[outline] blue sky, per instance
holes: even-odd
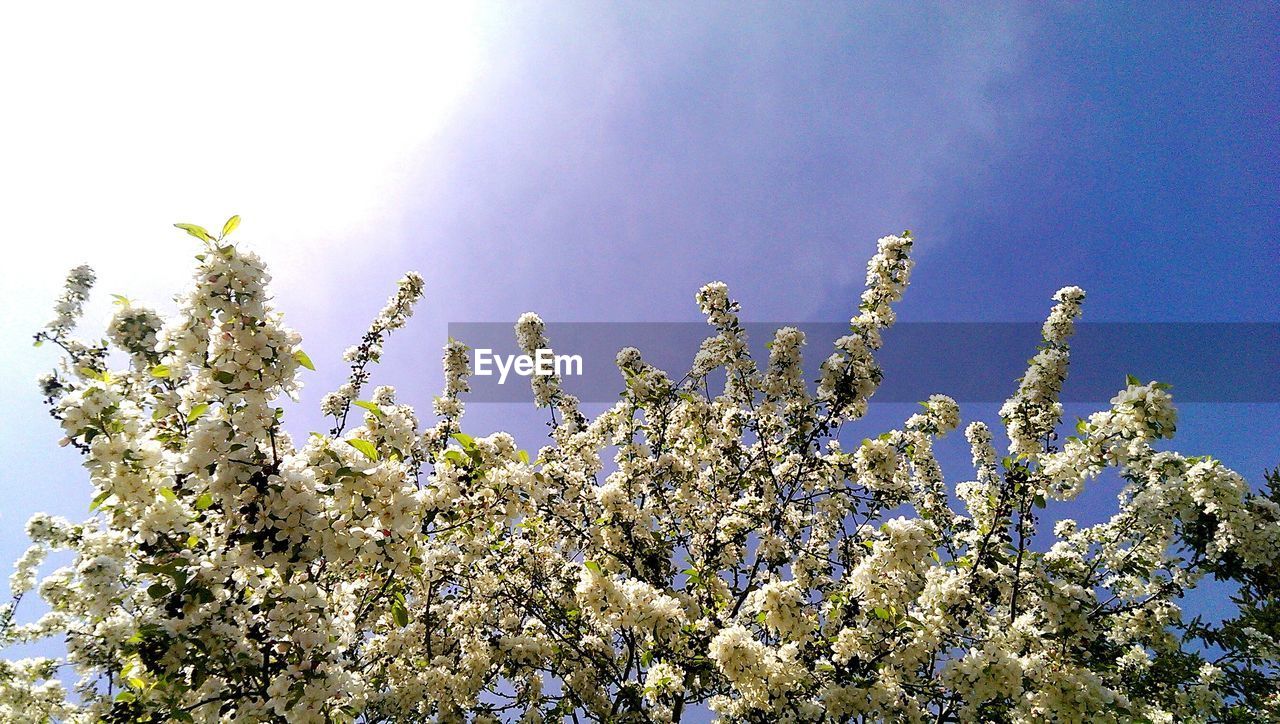
[[[1086,288],[1089,321],[1278,321],[1280,143],[1280,12],[1274,4],[1175,5],[633,4],[478,5],[358,14],[323,5],[258,7],[233,3],[213,9],[85,6],[73,14],[35,6],[0,10],[6,75],[0,82],[10,109],[0,124],[0,189],[7,201],[9,261],[0,272],[7,313],[0,321],[0,452],[0,558],[13,560],[23,548],[22,523],[36,509],[82,517],[90,495],[76,458],[39,405],[33,379],[52,363],[52,351],[29,347],[68,267],[85,261],[101,269],[100,297],[117,292],[160,305],[183,285],[194,243],[168,225],[177,220],[215,225],[234,212],[245,218],[238,236],[273,266],[277,300],[318,366],[288,423],[297,435],[319,427],[314,403],[343,376],[339,353],[356,339],[403,271],[417,268],[428,280],[428,295],[409,328],[393,340],[375,381],[398,385],[405,399],[426,405],[440,387],[439,352],[449,321],[511,321],[530,308],[555,321],[672,321],[698,318],[692,295],[704,281],[724,279],[752,321],[838,321],[851,315],[876,237],[908,227],[918,236],[918,265],[899,318],[912,321],[1022,321],[1044,317],[1053,290],[1070,283]],[[1280,462],[1276,405],[1182,405],[1178,450],[1219,456],[1254,481]],[[473,434],[509,428],[534,448],[544,416],[525,406],[476,404],[467,417]],[[1117,491],[1100,484],[1070,513],[1086,520],[1105,514]],[[961,438],[941,447],[952,482],[968,476]],[[876,424],[894,424],[911,410],[886,404],[873,413]],[[964,417],[996,422],[995,405],[973,405]],[[100,325],[109,307],[91,306],[89,322]]]

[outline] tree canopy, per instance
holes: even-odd
[[[239,221],[233,217],[219,234],[180,224],[204,246],[177,314],[167,318],[122,297],[103,340],[81,341],[72,332],[95,277],[87,267],[72,270],[54,320],[36,336],[64,352],[59,370],[41,381],[42,393],[89,475],[90,516],[79,522],[38,514],[27,525],[33,544],[10,577],[15,600],[0,611],[0,646],[64,636],[66,656],[0,661],[0,719],[7,721],[395,722],[471,720],[674,721],[706,708],[728,721],[1256,721],[1276,716],[1280,618],[1280,477],[1259,492],[1216,459],[1163,450],[1177,423],[1166,385],[1130,379],[1106,407],[1065,430],[1060,395],[1085,292],[1070,286],[1055,293],[1039,347],[993,427],[977,420],[964,427],[974,467],[967,481],[947,485],[932,446],[962,426],[957,402],[936,394],[896,429],[853,433],[883,375],[874,358],[913,268],[910,233],[880,238],[848,336],[835,340],[816,381],[805,381],[799,360],[808,340],[795,328],[778,329],[765,360],[752,359],[735,302],[723,283],[706,284],[695,297],[711,328],[688,372],[677,378],[648,364],[634,348],[619,352],[621,399],[598,416],[588,417],[554,374],[533,376],[533,401],[551,414],[551,439],[531,453],[505,432],[474,438],[462,430],[470,351],[458,340],[444,347],[445,384],[428,425],[387,386],[366,389],[389,335],[406,324],[425,288],[422,277],[409,273],[347,358],[350,380],[321,402],[332,428],[298,439],[286,432],[279,398],[296,394],[311,361],[270,301],[265,263],[227,239]],[[1084,526],[1048,513],[1109,468],[1124,481],[1116,513],[1105,522]],[[1210,620],[1184,614],[1182,600],[1211,578],[1232,592],[1230,609]],[[526,313],[514,330],[526,354],[550,347],[541,319]],[[16,604],[35,588],[49,612],[24,623]],[[69,551],[68,564],[40,577],[36,571],[49,551]],[[1051,545],[1032,546],[1037,530],[1053,520]],[[71,693],[61,681],[69,670],[79,679]]]

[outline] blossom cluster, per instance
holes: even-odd
[[[404,325],[425,288],[421,276],[408,274],[347,360],[351,377],[320,404],[334,429],[296,441],[285,429],[280,397],[296,395],[311,361],[272,304],[261,259],[220,238],[196,234],[206,245],[177,315],[166,317],[123,301],[106,333],[120,357],[70,337],[93,277],[86,268],[72,273],[55,322],[41,332],[71,359],[41,385],[67,441],[83,454],[92,513],[80,523],[39,514],[27,526],[33,544],[9,577],[14,601],[0,611],[0,647],[64,636],[65,658],[0,661],[0,721],[392,722],[435,721],[676,721],[707,709],[725,721],[1255,721],[1276,714],[1280,563],[1280,478],[1261,494],[1219,461],[1155,448],[1175,431],[1176,413],[1166,386],[1134,380],[1058,445],[1069,338],[1085,295],[1073,286],[1059,291],[1029,370],[1000,414],[1011,454],[1000,460],[994,429],[977,420],[964,427],[975,470],[952,490],[934,453],[937,439],[962,428],[961,409],[949,396],[933,395],[897,428],[858,436],[848,423],[862,416],[883,375],[874,358],[913,268],[910,234],[881,238],[856,315],[812,384],[802,374],[803,333],[778,329],[763,369],[752,359],[736,301],[722,282],[705,285],[695,298],[712,329],[685,376],[667,376],[630,347],[618,353],[622,395],[611,407],[589,418],[555,376],[534,376],[532,398],[551,415],[551,437],[531,453],[505,432],[476,437],[462,432],[469,365],[467,346],[451,339],[442,354],[445,383],[428,425],[386,385],[362,397],[388,334]],[[1033,547],[1044,508],[1072,498],[1094,480],[1117,487],[1120,508],[1111,519],[1086,527],[1061,519],[1044,549]],[[1207,577],[1236,584],[1235,608],[1216,623],[1185,616],[1184,600]],[[515,324],[524,352],[551,348],[542,319],[527,313]],[[17,603],[34,588],[49,610],[34,621],[20,620]],[[65,564],[41,575],[42,562],[54,551]],[[79,678],[67,692],[63,671]]]

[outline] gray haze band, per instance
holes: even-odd
[[[1063,402],[1104,402],[1125,386],[1126,375],[1169,383],[1176,402],[1280,403],[1280,323],[1080,323],[1071,342],[1071,368],[1062,396]],[[872,400],[879,402],[917,402],[939,392],[963,402],[1001,402],[1010,396],[1040,340],[1041,323],[1023,323],[899,323],[884,334],[884,346],[876,355],[884,371],[884,382]],[[564,377],[563,388],[586,402],[614,402],[625,385],[614,361],[618,350],[629,346],[639,348],[645,360],[679,379],[689,368],[702,340],[714,332],[706,323],[547,323],[547,333],[556,354],[580,356],[582,374]],[[780,326],[794,326],[807,333],[803,365],[812,388],[820,363],[832,350],[832,342],[849,331],[846,323],[743,323],[760,368],[767,366],[768,352],[765,345]],[[450,323],[449,335],[469,346],[474,367],[477,349],[489,349],[496,355],[518,355],[512,323]],[[501,385],[497,374],[471,377],[467,402],[528,402],[531,398],[529,380],[512,372]]]

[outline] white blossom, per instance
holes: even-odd
[[[9,578],[14,599],[0,609],[0,645],[9,649],[52,637],[66,644],[59,659],[0,660],[0,721],[555,721],[670,721],[710,711],[725,721],[1148,721],[1265,720],[1277,703],[1274,583],[1280,559],[1280,503],[1211,456],[1188,457],[1163,447],[1176,430],[1176,411],[1166,385],[1133,381],[1058,444],[1061,392],[1083,291],[1064,287],[1042,330],[1041,348],[1001,413],[1013,455],[998,461],[993,431],[979,420],[964,428],[974,473],[949,487],[935,445],[962,422],[958,403],[937,393],[896,429],[855,430],[883,375],[874,358],[910,278],[910,235],[881,238],[857,312],[814,382],[803,377],[803,334],[787,326],[774,334],[766,366],[758,367],[726,285],[703,286],[695,298],[713,330],[684,376],[667,375],[627,347],[616,356],[624,387],[616,403],[588,418],[554,375],[535,375],[532,396],[552,423],[549,439],[526,449],[505,431],[477,437],[463,431],[469,364],[464,341],[450,340],[443,350],[444,387],[427,422],[388,384],[365,391],[390,333],[406,324],[425,284],[408,274],[363,337],[345,355],[351,374],[320,403],[333,428],[294,440],[278,400],[297,393],[310,361],[274,306],[265,264],[250,252],[208,234],[198,267],[173,316],[122,303],[106,331],[114,352],[70,337],[93,277],[85,267],[73,271],[52,323],[37,339],[55,341],[68,357],[40,386],[67,442],[82,454],[91,513],[82,523],[38,514],[26,526],[33,543]],[[1040,509],[1074,497],[1109,469],[1120,493],[1116,514],[1090,526]],[[1202,581],[1217,577],[1237,587],[1221,621],[1192,628],[1182,607]],[[525,353],[551,348],[544,322],[531,312],[516,322],[516,338]],[[34,589],[48,610],[36,616],[17,606]],[[1052,522],[1053,538],[1040,546],[1039,526]],[[46,555],[58,566],[40,575]]]

